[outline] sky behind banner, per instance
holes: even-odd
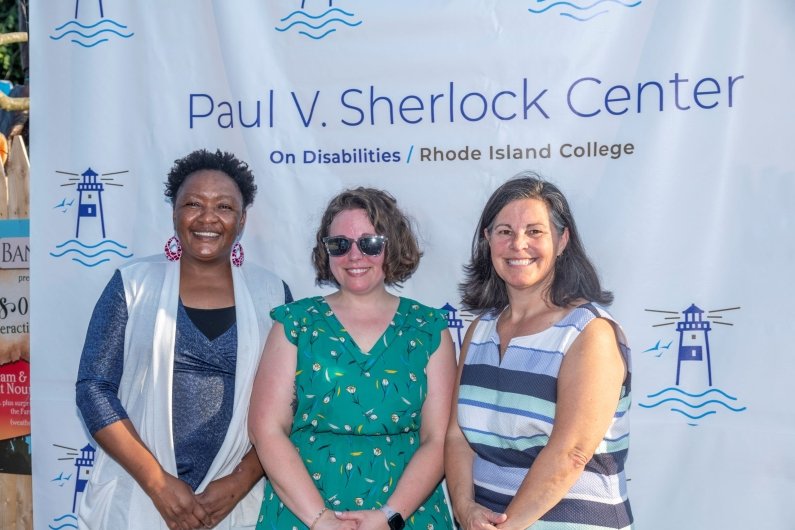
[[[795,374],[785,319],[794,288],[788,272],[795,256],[790,202],[795,195],[795,162],[792,157],[795,36],[795,8],[790,2],[582,1],[328,1],[115,1],[35,2],[31,9],[32,96],[31,265],[32,386],[35,528],[69,523],[95,448],[74,407],[74,378],[93,303],[118,265],[160,251],[172,232],[170,207],[162,196],[165,176],[173,160],[199,147],[228,149],[251,164],[260,188],[242,240],[247,256],[285,278],[297,298],[317,293],[309,257],[319,216],[328,199],[346,186],[370,185],[389,190],[416,222],[425,254],[419,270],[400,293],[433,306],[460,306],[457,290],[477,219],[488,195],[502,182],[524,168],[538,170],[567,193],[586,245],[606,285],[617,296],[612,310],[627,332],[633,352],[633,403],[629,465],[630,495],[638,528],[788,528],[792,520],[786,508],[793,486],[795,423],[787,389]],[[455,309],[464,328],[473,316]]]

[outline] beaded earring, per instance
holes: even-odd
[[[242,246],[237,240],[232,247],[231,258],[232,264],[237,267],[243,266],[244,258],[244,252]]]
[[[172,262],[178,261],[181,257],[183,250],[180,242],[177,236],[175,235],[168,239],[164,247],[164,252],[167,259]]]

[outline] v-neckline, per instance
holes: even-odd
[[[369,351],[364,351],[344,327],[324,296],[317,296],[318,302],[324,306],[322,313],[332,332],[331,340],[339,341],[343,347],[363,369],[369,370],[390,344],[401,327],[406,313],[405,307],[408,302],[406,298],[400,296],[397,308],[389,323]]]
[[[498,331],[498,325],[499,319],[508,307],[504,307],[497,315],[494,319],[494,325],[491,334],[491,340],[497,345],[498,359],[498,365],[502,366],[509,349],[514,341],[525,338],[533,337],[537,337],[548,332],[553,329],[560,326],[566,320],[578,310],[591,304],[591,302],[585,302],[585,303],[575,306],[561,317],[549,326],[537,332],[531,334],[515,336],[508,340],[503,353],[502,348],[502,344],[501,337]]]
[[[212,339],[206,336],[204,333],[190,317],[186,307],[180,298],[178,301],[178,310],[196,332],[201,338],[205,345],[214,346],[217,341],[229,333],[232,329],[236,327],[236,320],[225,330],[219,335]]]

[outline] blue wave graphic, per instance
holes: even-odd
[[[106,262],[110,261],[109,258],[105,258],[94,263],[87,263],[78,258],[72,258],[72,262],[73,261],[77,262],[87,267],[91,268]]]
[[[69,513],[61,516],[53,518],[53,523],[60,523],[67,518],[68,520],[57,526],[55,526],[52,524],[48,525],[49,528],[53,530],[61,530],[67,528],[77,528],[76,521],[77,523],[77,517],[73,514]],[[73,519],[74,523],[72,521]]]
[[[113,253],[119,256],[124,258],[128,258],[132,257],[132,253],[125,255],[114,249],[105,249],[96,253],[92,254],[88,254],[78,249],[71,248],[64,251],[59,254],[57,254],[50,252],[50,255],[54,257],[61,257],[66,254],[73,253],[77,253],[87,258],[93,258],[106,253]]]
[[[128,260],[134,254],[130,252],[124,253],[117,249],[127,250],[127,246],[113,240],[104,240],[97,244],[93,245],[87,245],[75,239],[71,239],[55,246],[57,250],[63,250],[59,252],[55,251],[49,252],[49,255],[55,258],[60,258],[67,255],[78,254],[83,258],[70,256],[71,260],[80,264],[86,267],[93,267],[109,261],[112,256],[107,256],[107,254],[112,254]],[[107,248],[116,246],[118,248]],[[92,251],[98,249],[95,253]]]
[[[701,408],[709,404],[716,403],[721,405],[734,412],[741,412],[747,409],[745,407],[735,408],[719,400],[709,400],[699,404],[691,404],[679,398],[667,398],[653,404],[647,404],[639,403],[639,406],[646,408],[653,408],[668,402],[678,402],[693,408]]]
[[[107,244],[113,244],[123,249],[127,249],[128,247],[120,243],[113,240],[104,240],[101,242],[94,245],[87,245],[75,239],[71,239],[67,241],[56,246],[56,248],[61,248],[71,243],[80,246],[84,248],[92,249]]]
[[[49,36],[51,40],[58,41],[69,35],[77,35],[79,38],[73,38],[69,41],[85,48],[90,48],[109,41],[109,38],[103,38],[96,40],[91,40],[102,34],[110,34],[112,39],[114,35],[121,38],[127,39],[133,36],[135,32],[122,33],[115,28],[127,30],[127,26],[111,19],[103,19],[93,24],[86,25],[74,20],[65,23],[55,28],[54,34]],[[81,30],[91,30],[103,25],[106,27],[92,33]],[[81,29],[74,29],[62,30],[73,27],[77,27]]]
[[[708,411],[702,414],[698,415],[692,415],[680,409],[672,408],[671,411],[679,413],[691,419],[700,419],[709,415],[715,414],[718,412],[714,411]]]
[[[85,44],[79,41],[73,39],[71,42],[79,45],[85,48],[89,48],[93,47],[97,45],[108,41],[108,39],[102,39],[91,44]]]
[[[658,392],[647,395],[648,403],[637,403],[641,407],[647,409],[656,408],[668,403],[677,404],[677,406],[673,406],[668,410],[691,420],[701,420],[709,416],[715,415],[721,410],[737,413],[745,411],[747,407],[728,402],[736,402],[737,398],[718,388],[711,388],[699,393],[690,393],[675,387],[668,387]],[[688,422],[688,425],[697,426],[697,423]],[[678,408],[679,404],[684,406]]]
[[[641,4],[643,0],[638,0],[632,3],[619,0],[596,0],[594,3],[579,5],[575,3],[567,1],[560,1],[554,2],[539,9],[528,8],[529,12],[536,15],[541,15],[553,9],[558,9],[558,15],[570,18],[579,22],[586,22],[609,12],[609,9],[604,9],[609,4],[615,4],[624,8],[634,8]],[[597,7],[598,6],[603,9],[593,14],[577,13],[588,11]],[[545,0],[537,0],[538,3],[543,3]]]
[[[129,38],[134,34],[132,33],[125,35],[113,29],[103,29],[91,34],[85,34],[78,30],[71,30],[67,31],[56,37],[50,36],[51,40],[59,40],[67,35],[72,34],[77,34],[86,39],[90,39],[100,34],[105,33],[112,33],[124,38]]]
[[[593,15],[586,17],[579,17],[573,14],[567,13],[560,13],[561,16],[565,16],[576,20],[581,22],[585,22],[604,14],[609,12],[605,10],[597,13]]]
[[[647,395],[646,398],[654,398],[659,396],[668,391],[679,393],[687,396],[692,398],[696,398],[703,397],[709,394],[714,393],[718,393],[731,400],[735,401],[738,399],[732,396],[721,390],[716,388],[712,388],[699,394],[691,394],[679,388],[675,387],[668,387],[656,393]]]
[[[75,20],[72,20],[60,26],[55,28],[55,31],[59,31],[64,28],[71,25],[75,25],[81,28],[86,29],[91,29],[100,25],[106,22],[117,26],[122,29],[127,29],[127,26],[119,23],[111,19],[103,19],[94,24],[90,25],[85,25]]]
[[[328,20],[317,26],[314,26],[309,23],[305,21],[296,21],[291,23],[284,28],[274,28],[278,31],[283,32],[288,30],[297,25],[302,25],[315,30],[320,29],[331,23],[336,22],[340,22],[350,27],[354,27],[360,25],[362,22],[351,23],[342,19],[337,18],[333,18]]]
[[[331,34],[336,32],[338,28],[331,28],[321,31],[330,24],[338,24],[339,27],[346,26],[352,28],[361,25],[363,21],[354,19],[355,14],[338,8],[332,8],[319,15],[313,15],[305,11],[301,10],[294,11],[279,20],[284,24],[274,27],[276,31],[284,33],[294,28],[298,34],[314,40],[320,40]],[[298,19],[290,22],[294,18]]]
[[[331,29],[321,35],[317,36],[314,36],[304,31],[299,31],[299,34],[306,36],[315,40],[319,40],[332,33],[336,31],[336,29]]]
[[[338,12],[346,16],[353,17],[354,13],[350,13],[338,8],[332,8],[327,11],[321,15],[314,16],[307,13],[303,11],[298,10],[279,20],[282,22],[285,22],[294,16],[298,16],[302,15],[308,18],[313,19],[319,19],[333,12]]]
[[[66,523],[59,526],[48,525],[50,529],[55,530],[61,530],[69,528],[73,528],[76,529],[78,528],[76,524]]]

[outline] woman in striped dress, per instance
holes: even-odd
[[[568,203],[558,188],[529,171],[510,180],[497,189],[486,204],[473,240],[472,256],[461,287],[464,307],[481,314],[468,330],[459,362],[459,383],[446,439],[445,470],[455,517],[465,530],[482,529],[590,530],[631,528],[633,520],[627,495],[624,469],[629,439],[630,369],[629,349],[619,325],[603,307],[612,301],[612,293],[603,290],[581,243]]]

